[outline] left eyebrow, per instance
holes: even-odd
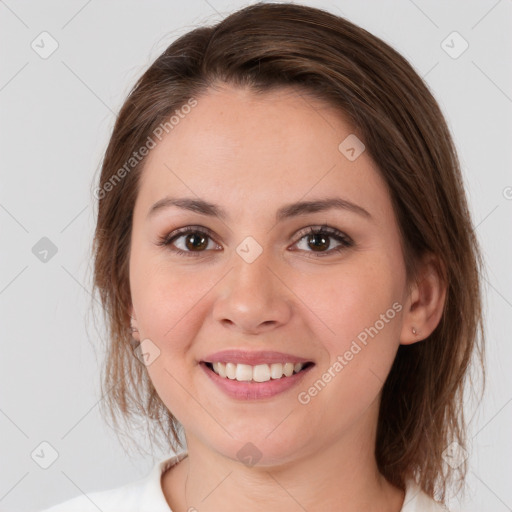
[[[340,209],[349,211],[363,216],[370,219],[372,218],[371,214],[364,208],[356,204],[341,198],[336,197],[319,200],[305,201],[288,204],[278,210],[276,214],[276,221],[281,221],[285,219],[301,215],[325,211],[331,209]]]
[[[331,198],[297,202],[288,204],[280,208],[276,213],[276,221],[279,222],[289,218],[307,214],[325,211],[331,209],[340,209],[349,211],[371,219],[371,215],[367,210],[360,206],[347,200],[337,197]],[[172,206],[225,220],[229,217],[224,209],[219,206],[200,199],[188,198],[178,198],[166,197],[156,202],[150,209],[148,213],[148,218],[160,210]]]

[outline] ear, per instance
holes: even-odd
[[[133,306],[132,304],[129,311],[131,328],[131,334],[132,336],[135,340],[140,342],[140,335],[137,323],[137,321]]]
[[[434,255],[429,253],[423,258],[417,279],[412,286],[404,308],[403,324],[400,339],[401,344],[408,345],[425,339],[435,330],[442,316],[446,296],[447,284],[444,276],[447,274],[443,271],[442,262]]]

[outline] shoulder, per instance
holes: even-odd
[[[406,492],[404,502],[400,512],[450,512],[447,508],[434,500],[424,492],[413,479],[407,481],[406,486]]]
[[[116,488],[86,493],[38,512],[99,512],[120,512],[146,512],[150,510],[154,512],[172,512],[168,505],[162,490],[161,483],[162,473],[181,460],[187,454],[183,453],[158,462],[149,474],[143,478]]]

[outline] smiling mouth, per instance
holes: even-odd
[[[283,379],[301,372],[315,364],[311,362],[301,363],[290,363],[292,362],[253,365],[216,362],[203,362],[204,365],[211,371],[222,378],[244,382],[250,382],[259,383]]]

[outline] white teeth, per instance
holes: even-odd
[[[253,372],[252,379],[257,382],[264,382],[269,381],[271,376],[270,369],[268,365],[269,364],[262,364],[260,365],[254,366],[253,370],[251,371]]]
[[[226,365],[225,365],[221,363],[217,363],[218,367],[217,368],[216,374],[217,372],[221,377],[225,378],[227,377],[226,372]]]
[[[301,363],[284,363],[262,364],[254,366],[243,364],[226,363],[216,362],[212,364],[213,371],[221,377],[239,381],[245,381],[266,382],[272,379],[279,379],[284,376],[289,377],[295,373],[301,371],[305,364]]]
[[[232,363],[227,363],[225,366],[225,371],[227,378],[234,380],[236,377],[236,365]],[[220,366],[223,363],[219,363]]]
[[[294,364],[292,363],[285,363],[284,367],[283,368],[283,372],[286,377],[288,377],[292,375],[294,371]]]
[[[216,363],[212,363],[213,369],[215,372],[216,373],[225,378],[226,376],[226,366],[218,362],[214,362]]]
[[[270,365],[270,371],[272,380],[273,379],[278,379],[282,377],[283,373],[283,365],[279,363],[275,363]]]
[[[236,380],[241,381],[248,381],[252,380],[252,373],[253,375],[252,367],[249,365],[241,364],[237,364],[236,367]]]

